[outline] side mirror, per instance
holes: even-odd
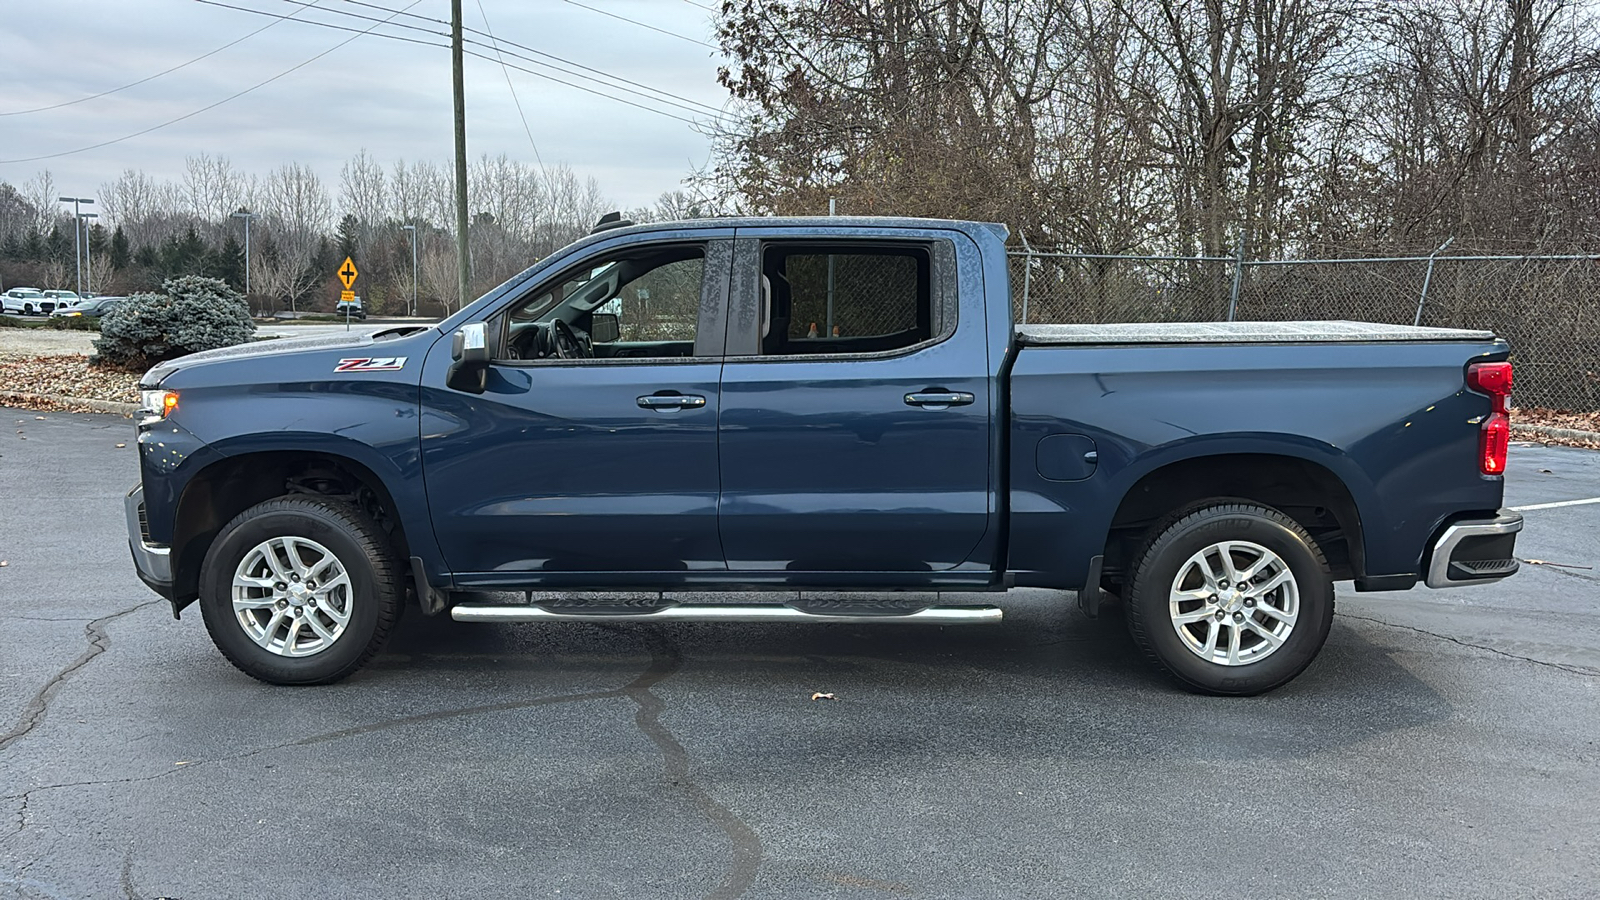
[[[590,338],[593,343],[611,343],[617,341],[620,336],[620,330],[619,317],[615,314],[592,313],[590,327]]]
[[[452,337],[451,356],[454,361],[447,373],[447,386],[453,389],[474,393],[481,393],[485,390],[487,370],[490,360],[485,323],[470,323],[456,331]]]

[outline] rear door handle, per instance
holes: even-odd
[[[649,395],[637,397],[637,406],[647,409],[666,410],[703,407],[707,404],[704,396],[670,394],[672,395]]]
[[[975,398],[973,394],[968,392],[936,391],[927,391],[905,394],[904,401],[907,405],[938,409],[953,406],[967,405],[973,403]]]

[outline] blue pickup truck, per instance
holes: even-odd
[[[405,606],[463,621],[997,622],[997,606],[940,604],[940,592],[1003,591],[1015,585],[1074,590],[1087,613],[1119,607],[1140,650],[1190,690],[1255,695],[1287,682],[1310,664],[1330,631],[1336,581],[1367,591],[1489,583],[1515,573],[1519,515],[1501,510],[1512,375],[1508,345],[1489,333],[1334,322],[1165,325],[1014,325],[1003,225],[895,218],[750,218],[604,227],[536,264],[438,325],[235,347],[183,357],[146,373],[137,428],[142,480],[126,497],[129,540],[140,577],[179,611],[196,600],[217,648],[245,673],[273,684],[324,684],[352,674],[378,651]]]

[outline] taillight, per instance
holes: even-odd
[[[1488,395],[1493,403],[1491,414],[1484,419],[1480,433],[1480,471],[1487,476],[1504,474],[1507,462],[1510,435],[1509,402],[1513,385],[1513,370],[1510,362],[1471,363],[1467,370],[1467,384],[1470,389]]]

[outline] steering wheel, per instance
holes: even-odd
[[[592,351],[578,340],[568,324],[560,319],[553,319],[551,323],[551,334],[554,345],[554,351],[556,356],[563,359],[579,359],[592,358]]]

